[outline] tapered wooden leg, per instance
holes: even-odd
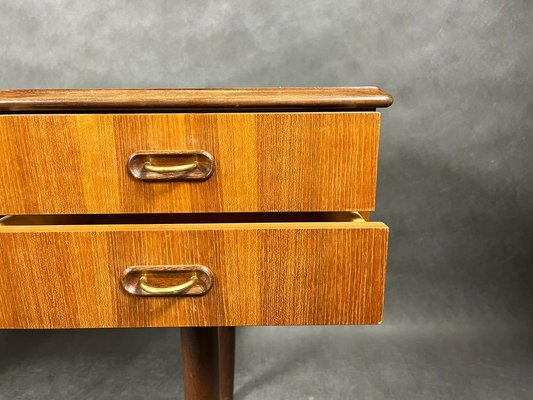
[[[185,400],[220,400],[219,361],[219,341],[218,328],[214,327],[207,327],[203,328],[181,328],[181,343],[184,385]]]
[[[219,341],[220,373],[220,386],[221,400],[233,400],[234,382],[235,351],[235,327],[219,327]]]

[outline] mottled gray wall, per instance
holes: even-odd
[[[0,88],[93,87],[185,87],[378,85],[395,96],[395,105],[383,111],[377,211],[374,218],[388,222],[391,232],[385,320],[380,328],[321,328],[320,334],[345,335],[365,331],[371,336],[380,332],[449,332],[452,337],[460,332],[531,332],[533,321],[533,166],[533,6],[531,1],[451,0],[437,2],[396,0],[380,1],[198,1],[35,0],[0,2]],[[240,340],[253,346],[253,333],[270,332],[277,337],[296,335],[302,340],[317,330],[266,329],[243,330]],[[357,391],[336,386],[338,398],[352,397]],[[420,386],[403,387],[405,398],[415,398]],[[401,379],[382,377],[375,382],[398,385]],[[369,391],[368,398],[390,398],[386,392]],[[460,391],[450,398],[475,398]],[[367,363],[378,355],[366,354]],[[305,395],[323,398],[312,391]]]

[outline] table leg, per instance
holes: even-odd
[[[219,332],[217,327],[207,327],[197,328],[181,328],[181,344],[185,400],[220,400],[219,362]]]
[[[219,336],[220,378],[220,388],[221,400],[233,400],[234,386],[235,349],[235,327],[219,327]]]

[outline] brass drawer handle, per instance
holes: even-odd
[[[128,162],[128,170],[134,178],[143,181],[203,181],[209,179],[213,173],[215,168],[215,161],[213,157],[209,152],[202,150],[159,150],[157,151],[142,151],[132,154]]]
[[[188,171],[195,170],[198,166],[198,162],[183,165],[171,166],[154,166],[149,162],[144,163],[144,169],[151,172],[162,173],[172,173]]]
[[[141,265],[127,268],[123,273],[121,277],[121,284],[124,290],[130,294],[137,296],[180,296],[178,297],[201,296],[207,294],[210,290],[213,284],[214,276],[210,269],[201,265]]]
[[[174,286],[166,287],[155,287],[151,286],[147,283],[147,279],[146,274],[143,274],[140,279],[139,282],[141,289],[150,294],[155,295],[173,295],[178,294],[187,290],[194,286],[198,280],[196,273],[186,282],[182,284]]]

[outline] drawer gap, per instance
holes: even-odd
[[[4,216],[0,221],[0,226],[30,226],[53,225],[110,225],[177,224],[184,224],[263,223],[335,222],[344,222],[365,221],[358,212],[272,212],[270,213],[206,213],[184,214],[96,214],[74,215],[22,215]]]

